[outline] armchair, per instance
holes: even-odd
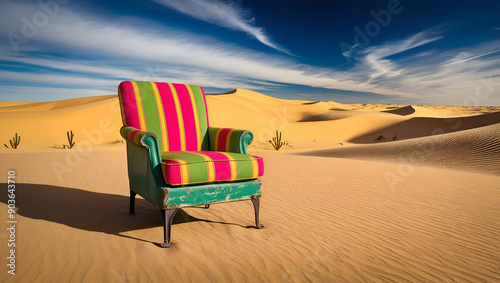
[[[204,205],[208,208],[209,204],[245,200],[251,200],[254,206],[256,227],[261,228],[259,221],[259,208],[261,193],[261,180],[257,179],[263,175],[264,167],[262,158],[248,154],[247,146],[253,141],[253,135],[249,131],[227,128],[210,127],[204,91],[200,86],[155,82],[124,81],[118,88],[123,124],[120,133],[126,141],[128,170],[130,189],[130,214],[134,213],[135,196],[138,194],[159,208],[162,214],[164,223],[164,240],[159,246],[164,247],[171,247],[171,225],[174,216],[180,208],[192,206]]]

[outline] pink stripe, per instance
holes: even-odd
[[[138,129],[133,129],[135,130],[131,130],[127,133],[127,137],[130,138],[128,139],[135,142],[135,139],[136,135],[141,131]]]
[[[180,151],[181,149],[179,131],[179,125],[177,119],[177,114],[173,97],[170,88],[167,83],[156,83],[159,92],[162,99],[163,107],[165,114],[165,118],[167,126],[167,136],[169,144],[169,151]]]
[[[258,168],[259,172],[258,173],[258,177],[259,177],[263,176],[264,172],[264,165],[263,158],[257,156],[253,156],[256,158],[258,164]]]
[[[124,118],[126,126],[131,126],[136,128],[140,128],[139,116],[138,114],[137,105],[134,93],[133,87],[130,81],[124,81],[119,86],[119,93],[121,96],[121,100],[123,111],[125,114]]]
[[[230,163],[225,155],[217,152],[205,151],[203,151],[203,153],[209,156],[214,161],[215,173],[216,171],[215,181],[223,181],[230,180],[231,178],[231,170]]]
[[[164,175],[164,179],[166,183],[173,185],[180,185],[181,183],[182,178],[181,173],[181,166],[175,166],[181,163],[174,161],[168,161],[167,163],[163,164]],[[166,166],[169,165],[171,166]]]
[[[229,133],[231,130],[231,128],[225,128],[221,130],[218,139],[218,143],[216,149],[217,151],[221,151],[225,152],[226,151],[226,147],[227,137]]]
[[[132,130],[128,132],[127,135],[127,136],[130,141],[134,141],[134,137],[135,135],[134,131],[136,130]]]
[[[186,85],[180,84],[174,84],[174,86],[177,91],[183,115],[185,133],[180,134],[185,134],[186,140],[186,151],[198,151],[197,140],[197,135],[193,108],[191,99]]]

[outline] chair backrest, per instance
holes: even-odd
[[[162,151],[190,151],[209,150],[209,146],[207,130],[209,126],[205,95],[202,87],[193,85],[177,84],[158,82],[124,81],[119,85],[118,92],[122,113],[123,124],[154,133],[157,137]]]

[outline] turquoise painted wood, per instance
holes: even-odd
[[[261,180],[253,180],[249,181],[230,183],[225,183],[197,186],[193,186],[174,188],[164,188],[166,195],[164,207],[169,209],[182,207],[216,203],[227,202],[238,200],[248,200],[261,195]]]

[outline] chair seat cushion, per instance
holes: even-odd
[[[263,176],[264,166],[262,157],[237,153],[212,151],[169,151],[161,153],[162,162],[161,164],[165,183],[172,186],[213,183],[215,182],[240,181],[254,179]]]

